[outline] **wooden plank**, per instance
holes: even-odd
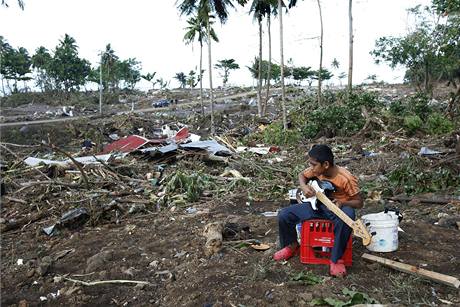
[[[444,284],[457,288],[460,288],[460,280],[452,276],[447,275],[427,270],[420,268],[407,264],[395,261],[389,259],[365,253],[362,256],[364,259],[380,263],[384,265],[403,272],[416,275]]]

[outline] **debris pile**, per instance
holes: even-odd
[[[364,209],[359,211],[360,216],[394,207],[404,214],[398,249],[384,256],[401,267],[402,263],[429,271],[460,277],[457,254],[460,216],[459,168],[455,134],[441,137],[409,137],[399,132],[375,131],[376,138],[368,139],[363,136],[303,139],[291,146],[270,143],[270,121],[255,120],[253,108],[240,113],[220,113],[215,117],[219,124],[217,135],[209,136],[209,121],[196,116],[169,119],[139,114],[125,114],[95,121],[80,120],[53,128],[53,133],[41,133],[40,138],[18,139],[34,131],[19,132],[17,141],[2,139],[2,188],[0,229],[2,234],[2,304],[32,305],[44,302],[66,305],[108,304],[141,306],[150,305],[287,305],[372,303],[409,304],[460,304],[456,289],[423,280],[359,259],[367,250],[360,244],[353,244],[353,265],[346,280],[330,279],[324,266],[306,266],[295,260],[276,264],[271,258],[277,245],[277,212],[289,202],[289,189],[297,186],[297,174],[306,167],[305,150],[315,143],[329,143],[333,148],[337,164],[346,167],[359,176],[361,190],[366,199]]]

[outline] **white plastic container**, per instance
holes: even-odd
[[[397,212],[391,211],[386,212],[382,212],[374,214],[370,214],[360,217],[370,233],[376,232],[372,237],[371,243],[367,246],[366,246],[368,250],[376,252],[392,252],[398,249],[398,230],[399,222],[403,217]]]

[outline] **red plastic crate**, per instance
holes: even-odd
[[[301,233],[300,256],[301,263],[310,264],[330,264],[331,250],[334,244],[334,233],[333,229],[334,225],[331,220],[316,219],[314,220],[307,220],[302,223]],[[349,241],[347,243],[346,249],[341,259],[347,267],[352,265],[352,239],[350,235]]]

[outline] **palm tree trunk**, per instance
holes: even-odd
[[[321,105],[322,103],[322,95],[321,91],[322,83],[322,78],[321,74],[322,70],[323,47],[323,27],[322,14],[320,0],[317,0],[319,10],[320,22],[320,27],[321,31],[320,36],[320,59],[318,77],[318,104]]]
[[[2,92],[4,96],[6,96],[4,84],[4,80],[3,76],[0,76],[1,80]]]
[[[271,27],[270,14],[268,14],[267,17],[268,38],[269,51],[268,60],[267,79],[266,98],[263,105],[263,109],[262,113],[264,117],[265,116],[267,107],[267,105],[269,98],[270,79],[271,77]]]
[[[353,64],[353,32],[352,5],[352,0],[349,0],[349,60],[348,81],[348,93],[350,94],[352,91],[352,84]]]
[[[278,0],[279,17],[280,27],[280,64],[281,76],[282,98],[282,108],[283,126],[284,130],[287,130],[287,118],[286,113],[285,96],[284,75],[284,66],[283,45],[283,32],[282,11],[282,0]]]
[[[261,95],[262,87],[262,20],[261,16],[258,17],[259,31],[259,55],[258,76],[258,90],[257,94],[258,112],[259,117],[263,116],[262,115],[262,99]]]
[[[212,61],[211,48],[211,44],[212,38],[210,34],[210,26],[209,17],[207,22],[208,52],[209,73],[210,91],[210,100],[211,120],[211,134],[215,134],[214,117],[214,99],[213,95],[212,76]]]
[[[204,109],[203,94],[203,90],[202,79],[203,75],[202,70],[202,57],[203,45],[201,41],[200,42],[200,61],[199,65],[200,73],[199,71],[200,85],[200,97],[201,109],[201,113],[204,117]]]

